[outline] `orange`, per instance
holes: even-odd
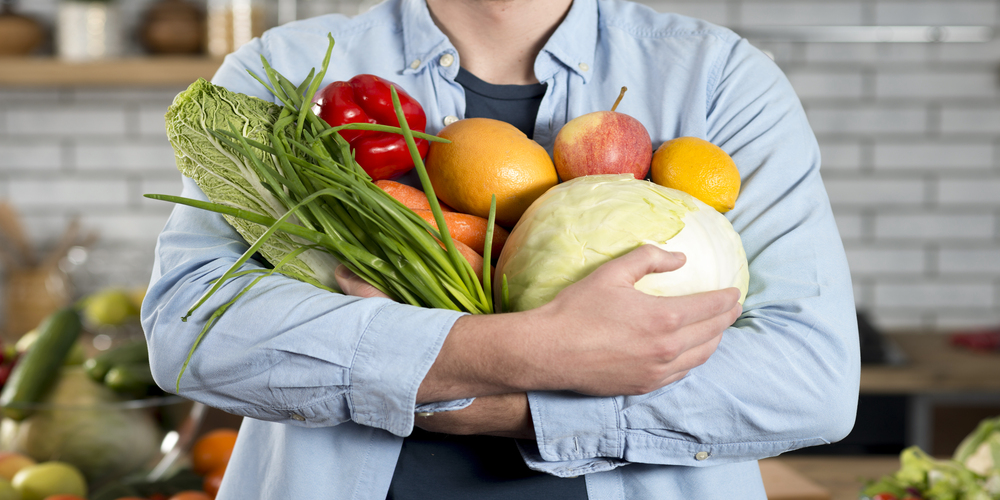
[[[237,435],[237,430],[226,428],[221,428],[207,432],[196,441],[191,451],[192,466],[195,473],[203,476],[218,468],[223,467],[228,463],[234,447]]]
[[[544,148],[509,123],[485,118],[468,118],[453,123],[444,128],[438,135],[452,142],[448,143],[432,142],[426,160],[427,171],[437,197],[459,212],[487,218],[492,195],[496,194],[497,202],[496,222],[501,226],[512,227],[531,203],[548,189],[557,184],[558,178],[553,162]]]
[[[210,495],[213,499],[216,497],[220,488],[225,471],[225,466],[210,471],[203,479],[203,491]]]
[[[186,490],[175,494],[167,500],[212,500],[212,497],[208,494],[202,491],[190,490]]]
[[[663,143],[653,155],[651,167],[651,178],[654,183],[683,191],[711,206],[721,213],[725,213],[733,208],[739,193],[741,182],[740,174],[732,158],[722,149],[708,141],[694,137],[681,137]]]

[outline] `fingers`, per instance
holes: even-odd
[[[628,285],[633,285],[637,281],[648,274],[673,271],[679,269],[686,261],[686,257],[683,253],[666,251],[654,245],[643,245],[628,253],[609,262],[597,270],[609,277],[617,277],[628,280]]]
[[[384,298],[389,298],[388,296],[358,276],[344,265],[340,263],[335,270],[335,278],[339,286],[345,295],[355,296],[365,298],[373,298],[377,297]]]

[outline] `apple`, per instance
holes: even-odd
[[[562,127],[556,137],[553,147],[554,162],[558,174],[562,182],[585,175],[608,174],[632,174],[638,179],[644,179],[649,171],[652,155],[652,145],[650,135],[644,126],[632,116],[615,111],[627,88],[622,86],[621,93],[610,111],[599,111],[586,114],[572,119]]]
[[[28,466],[35,465],[36,461],[29,457],[20,453],[9,451],[2,451],[0,454],[0,478],[10,481],[18,471]]]

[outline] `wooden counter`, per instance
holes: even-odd
[[[44,88],[77,86],[90,87],[143,87],[186,86],[200,77],[211,78],[221,63],[222,59],[203,57],[160,56],[156,57],[133,57],[109,59],[90,62],[68,62],[49,57],[0,57],[0,87],[19,87]]]
[[[921,394],[967,392],[986,392],[1000,394],[1000,353],[979,353],[949,345],[947,334],[891,334],[885,336],[892,342],[896,344],[909,360],[901,366],[880,366],[864,365],[861,372],[860,392],[867,394]]]
[[[858,500],[860,491],[867,482],[895,472],[899,469],[899,461],[897,456],[785,456],[760,461],[762,475],[769,500]]]

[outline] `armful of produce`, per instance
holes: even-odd
[[[247,250],[188,311],[185,320],[228,280],[251,273],[260,274],[244,289],[205,320],[205,326],[192,347],[192,353],[206,333],[229,306],[265,276],[278,272],[332,291],[334,269],[339,262],[395,300],[413,305],[480,313],[493,312],[489,278],[489,255],[485,255],[483,283],[455,246],[423,166],[414,137],[439,141],[443,139],[410,130],[395,88],[389,88],[400,127],[358,122],[332,127],[311,110],[313,98],[325,74],[333,46],[332,36],[321,70],[296,85],[278,73],[262,58],[266,76],[255,76],[283,105],[228,91],[201,79],[177,96],[167,113],[168,137],[175,150],[179,169],[202,188],[210,202],[163,195],[146,195],[151,198],[175,202],[220,213],[251,244]],[[348,142],[338,133],[344,129],[401,133],[418,171],[440,231],[378,187],[354,159]],[[259,250],[275,268],[243,271],[239,268]],[[178,383],[187,365],[187,360],[178,375]]]

